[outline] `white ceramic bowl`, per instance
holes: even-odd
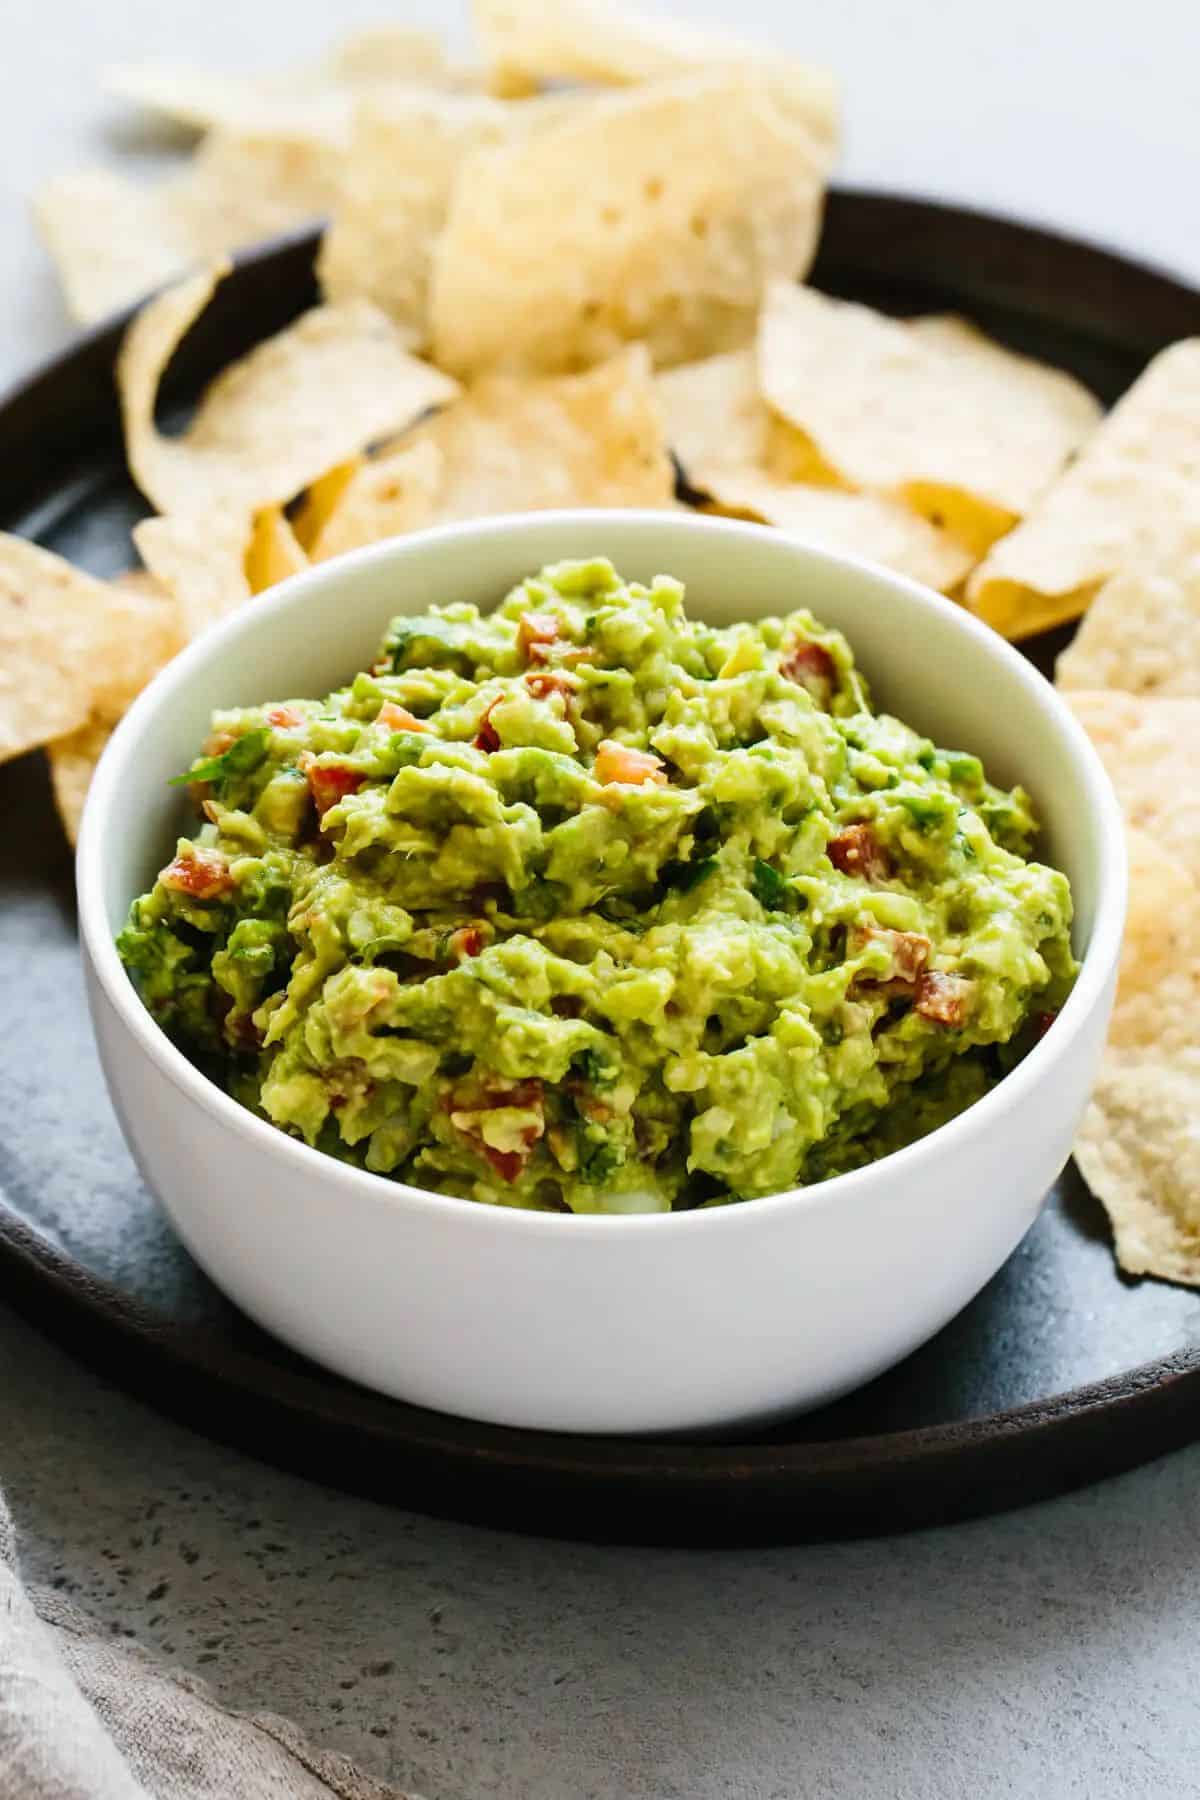
[[[623,1433],[731,1426],[827,1401],[882,1371],[941,1328],[997,1270],[1033,1222],[1047,1188],[1066,1160],[1105,1037],[1124,918],[1122,823],[1106,777],[1085,736],[1044,679],[1017,653],[956,606],[878,568],[815,551],[768,529],[666,513],[550,513],[481,521],[377,545],[292,579],[192,645],[140,696],[103,755],[87,807],[77,859],[81,930],[94,1025],[113,1100],[137,1162],[194,1257],[245,1311],[284,1341],[347,1376],[420,1405],[514,1426]],[[993,778],[1030,787],[1047,828],[1042,853],[1070,875],[1081,977],[1055,1025],[1013,1074],[957,1120],[882,1162],[811,1189],[680,1216],[578,1217],[495,1208],[429,1193],[340,1164],[254,1118],[193,1068],[145,1012],[112,946],[132,897],[149,887],[185,821],[186,803],[166,779],[188,765],[214,707],[329,690],[370,659],[388,617],[453,599],[491,605],[518,579],[550,560],[606,553],[626,577],[682,576],[692,612],[721,623],[804,605],[849,636],[879,703],[943,743],[981,753]]]

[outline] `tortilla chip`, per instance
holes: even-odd
[[[311,546],[311,557],[314,562],[420,528],[433,521],[444,472],[444,459],[436,444],[426,439],[364,462],[352,475]]]
[[[960,585],[972,565],[970,556],[960,544],[899,504],[886,498],[784,481],[747,467],[726,469],[717,464],[705,469],[701,486],[713,495],[715,505],[702,509],[772,524],[817,547],[850,554],[881,564],[930,587],[949,593]]]
[[[1116,1005],[1100,1076],[1075,1147],[1076,1160],[1089,1186],[1106,1207],[1113,1225],[1118,1261],[1128,1271],[1200,1286],[1200,889],[1191,875],[1150,835],[1129,831],[1130,901]]]
[[[244,558],[245,574],[252,594],[257,594],[307,567],[310,560],[295,536],[292,526],[280,508],[271,507],[262,510],[255,516]]]
[[[1106,580],[1149,553],[1174,521],[1194,516],[1200,496],[1200,337],[1179,342],[1157,356],[1096,432],[1072,466],[1052,486],[1021,526],[995,546],[970,580],[967,599],[973,610],[1009,636],[1023,636],[1073,618],[1085,611]]]
[[[762,390],[767,402],[810,439],[821,459],[849,486],[892,494],[958,538],[975,558],[1025,513],[1101,418],[1098,402],[1073,378],[1004,349],[962,320],[939,318],[907,324],[854,304],[780,282],[772,285],[759,325],[759,367]]]
[[[1153,1055],[1133,1060],[1107,1058],[1075,1146],[1075,1159],[1088,1185],[1105,1206],[1113,1226],[1118,1262],[1127,1272],[1200,1287],[1200,1048],[1195,1049],[1184,1065]]]
[[[120,652],[120,640],[111,623],[112,595],[107,585],[25,539],[0,533],[0,762],[84,725],[91,712],[96,684],[114,680],[112,661]]]
[[[461,165],[443,232],[434,249],[431,302],[434,361],[460,375],[496,368],[564,372],[597,362],[631,339],[645,339],[657,363],[674,364],[748,342],[765,285],[775,276],[792,279],[806,271],[815,249],[829,149],[777,101],[768,71],[735,66],[602,96],[559,124],[498,149],[472,152]]]
[[[1193,1008],[1200,997],[1193,989],[1193,976],[1200,978],[1200,889],[1186,866],[1145,831],[1128,826],[1129,900],[1117,995],[1109,1037],[1109,1051],[1147,1050],[1157,1052],[1181,1050],[1190,1042],[1200,1042],[1200,1027]]]
[[[693,486],[700,486],[695,474],[713,464],[765,466],[770,448],[772,415],[760,396],[754,350],[746,347],[681,365],[658,374],[655,383],[668,440]]]
[[[146,519],[133,528],[133,539],[146,565],[174,598],[179,609],[180,624],[185,640],[193,637],[252,598],[245,562],[253,525],[245,515],[227,513],[215,518],[178,515]]]
[[[333,467],[306,488],[292,511],[291,518],[293,533],[302,550],[309,554],[341,498],[347,486],[363,463],[363,456],[355,456]]]
[[[188,640],[269,587],[309,567],[309,559],[285,514],[277,507],[268,507],[251,516],[229,512],[214,519],[177,514],[146,519],[133,528],[134,541],[147,566],[177,606],[182,638]]]
[[[165,437],[155,427],[154,414],[159,383],[176,347],[203,310],[230,265],[218,263],[159,295],[138,315],[128,331],[118,359],[117,375],[130,469],[143,493],[164,513],[247,513],[267,505],[284,503],[325,472],[375,440],[401,430],[422,412],[453,397],[457,384],[407,353],[395,326],[365,300],[316,308],[227,368],[210,384],[183,436]]]
[[[339,156],[328,147],[292,137],[267,137],[215,133],[208,137],[182,175],[150,186],[105,169],[82,170],[55,179],[40,190],[33,203],[36,222],[57,269],[71,315],[85,324],[130,304],[197,263],[299,226],[329,210],[335,194]]]
[[[96,168],[66,174],[41,187],[33,201],[35,222],[59,276],[67,309],[76,322],[90,323],[125,306],[171,279],[191,258],[180,240],[162,189],[144,187],[111,170]]]
[[[668,78],[706,67],[727,68],[741,64],[771,65],[778,79],[787,81],[816,134],[833,143],[838,129],[837,83],[827,70],[796,62],[764,47],[747,44],[721,31],[609,4],[601,0],[473,0],[474,25],[497,86],[505,91],[567,80],[622,85]]]
[[[95,769],[114,728],[98,719],[94,719],[76,731],[52,741],[47,747],[54,802],[68,840],[72,847],[76,844],[85,801]]]
[[[1109,579],[1093,601],[1073,641],[1057,660],[1055,682],[1063,689],[1106,688],[1147,695],[1200,696],[1200,490],[1192,515],[1164,534],[1156,549]]]
[[[1082,691],[1063,695],[1100,754],[1130,825],[1148,835],[1200,883],[1200,699],[1147,697],[1118,692]]]
[[[317,258],[323,294],[333,300],[364,296],[386,311],[409,336],[413,347],[422,347],[429,338],[429,282],[434,241],[445,223],[455,178],[468,153],[497,146],[558,120],[582,103],[559,95],[517,104],[478,95],[410,92],[358,108],[337,205]]]
[[[355,34],[333,48],[326,58],[308,68],[261,76],[227,73],[156,62],[119,66],[106,72],[105,86],[111,92],[191,129],[297,133],[318,141],[341,143],[347,138],[354,104],[363,93],[389,84],[442,82],[446,76],[444,53],[438,40],[429,34],[400,26],[383,26]]]
[[[433,442],[443,457],[443,477],[435,515],[438,522],[487,514],[565,507],[667,507],[674,499],[674,477],[645,349],[636,344],[583,375],[527,379],[497,375],[480,380],[460,401],[419,428],[415,441]]]

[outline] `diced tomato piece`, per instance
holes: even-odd
[[[859,822],[848,825],[829,840],[826,849],[830,861],[842,873],[863,878],[872,883],[877,883],[887,880],[893,872],[890,857],[868,824]]]
[[[216,850],[190,847],[172,861],[159,875],[164,887],[201,901],[210,901],[222,898],[233,892],[235,886],[226,857]]]
[[[1034,1016],[1033,1021],[1036,1039],[1040,1041],[1058,1017],[1058,1009],[1053,1009],[1040,1012]]]
[[[357,791],[363,784],[365,777],[359,772],[339,764],[323,766],[310,759],[305,768],[305,773],[319,816],[323,818],[326,813],[348,795]]]
[[[545,699],[554,694],[559,694],[566,698],[573,695],[577,690],[577,684],[572,677],[561,671],[527,672],[524,679],[530,693],[535,699]]]
[[[543,662],[548,660],[550,648],[560,637],[559,621],[550,614],[527,613],[519,621],[517,635],[517,647],[528,662]]]
[[[495,727],[491,722],[491,713],[504,697],[499,696],[489,704],[481,718],[478,730],[473,742],[474,747],[489,754],[501,749],[501,740]]]
[[[661,759],[651,753],[627,747],[613,740],[605,739],[598,746],[593,772],[596,780],[603,785],[615,784],[641,786],[646,784],[667,785],[667,775]]]
[[[786,678],[805,688],[820,707],[827,709],[836,687],[837,671],[833,657],[825,647],[808,640],[796,639],[786,648],[779,665],[780,673]]]
[[[926,971],[919,978],[914,1006],[916,1012],[934,1022],[950,1027],[959,1027],[964,1023],[970,1011],[976,983],[960,975],[936,971]]]
[[[883,945],[891,956],[891,968],[888,975],[880,978],[907,984],[914,983],[926,967],[932,946],[929,939],[922,934],[872,926],[855,926],[850,934],[848,948],[851,955],[860,955],[870,944]]]
[[[224,730],[211,732],[203,741],[202,749],[205,756],[212,757],[223,755],[237,740],[237,734]]]
[[[501,1151],[479,1140],[478,1147],[481,1153],[497,1173],[501,1179],[510,1184],[517,1180],[528,1158],[528,1152]]]
[[[516,1180],[545,1131],[543,1083],[536,1078],[514,1082],[506,1087],[475,1088],[445,1097],[441,1104],[451,1114],[452,1122],[476,1153],[484,1157],[503,1180],[510,1183]],[[528,1110],[533,1116],[517,1133],[518,1145],[514,1149],[500,1149],[486,1142],[483,1122],[488,1112],[500,1109]]]
[[[376,716],[376,722],[392,732],[429,732],[430,728],[427,723],[419,719],[407,709],[391,701],[385,701]]]
[[[267,722],[274,728],[282,730],[294,729],[303,722],[301,714],[295,709],[286,705],[270,708],[266,715]]]
[[[484,946],[484,935],[477,926],[467,926],[456,929],[449,937],[448,946],[451,955],[459,961],[478,956]]]
[[[506,1087],[488,1089],[486,1104],[493,1107],[542,1107],[544,1095],[543,1082],[537,1078],[527,1078],[515,1081]]]

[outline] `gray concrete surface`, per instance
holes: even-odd
[[[826,1800],[992,1800],[992,1796],[1168,1800],[1200,1792],[1200,1641],[1197,1637],[1200,1448],[1075,1497],[1007,1517],[887,1542],[717,1554],[582,1548],[496,1535],[382,1509],[281,1475],[166,1423],[101,1384],[0,1307],[0,1477],[18,1520],[28,1573],[64,1587],[111,1628],[206,1676],[229,1704],[272,1708],[434,1800]],[[1200,274],[1200,245],[1183,205],[1200,140],[1192,99],[1200,26],[1194,0],[1146,0],[1135,10],[1106,0],[915,6],[876,0],[800,9],[779,0],[743,0],[737,15],[834,61],[849,92],[851,178],[975,200],[1074,227]],[[72,0],[0,0],[0,380],[14,376],[67,334],[52,282],[26,225],[24,194],[41,177],[97,156],[141,156],[147,145],[95,90],[100,63],[149,52],[249,64],[318,46],[334,15],[320,0],[125,0],[113,8]],[[383,0],[342,0],[342,22],[378,17]],[[407,12],[434,20],[449,10],[429,0]],[[690,10],[719,17],[730,5],[700,0]]]
[[[1200,1447],[1088,1492],[1007,1517],[886,1541],[714,1554],[585,1547],[506,1536],[397,1513],[286,1477],[171,1426],[103,1386],[23,1326],[0,1314],[0,1459],[31,1576],[58,1584],[111,1626],[209,1679],[225,1702],[279,1710],[373,1769],[438,1800],[996,1800],[1002,1795],[1064,1800],[1169,1800],[1200,1792],[1200,1648],[1194,1624],[1200,1607]]]

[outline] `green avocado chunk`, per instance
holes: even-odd
[[[1062,1003],[1074,978],[1067,878],[1029,856],[1038,829],[1027,794],[993,788],[975,756],[939,748],[893,717],[875,712],[847,642],[805,610],[721,629],[688,618],[680,582],[627,583],[602,559],[553,565],[523,582],[488,616],[459,603],[391,623],[375,663],[330,695],[220,712],[187,775],[204,820],[133,907],[117,947],[148,1008],[186,1053],[245,1104],[283,1130],[365,1169],[479,1202],[578,1212],[658,1211],[728,1203],[824,1180],[899,1149],[976,1101],[1011,1067]]]

